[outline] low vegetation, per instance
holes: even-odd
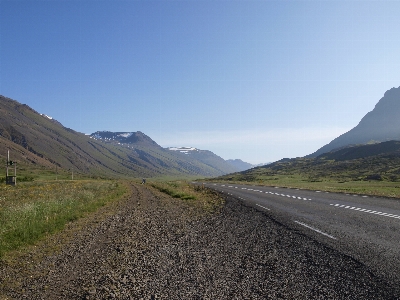
[[[33,244],[45,236],[56,232],[64,228],[67,223],[82,217],[104,205],[109,202],[119,198],[126,190],[123,184],[113,181],[76,181],[28,182],[12,186],[0,185],[0,257],[10,251],[22,248],[22,247]]]
[[[222,207],[224,200],[216,192],[206,189],[201,186],[192,185],[185,181],[167,181],[163,182],[154,182],[150,185],[155,188],[161,192],[170,196],[174,198],[177,198],[185,201],[191,205],[202,208],[205,212],[213,212]]]
[[[373,156],[373,157],[348,160],[322,159],[320,158],[300,158],[283,161],[237,173],[225,175],[217,178],[220,181],[227,181],[241,183],[247,183],[271,186],[277,186],[336,192],[351,193],[400,198],[400,156],[391,156],[383,157]]]

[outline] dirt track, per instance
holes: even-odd
[[[112,208],[107,208],[83,222],[70,225],[66,232],[56,236],[46,244],[38,247],[16,264],[2,263],[0,271],[1,295],[6,299],[201,299],[399,299],[388,285],[377,278],[358,262],[284,227],[260,212],[244,206],[235,199],[228,199],[220,212],[206,215],[181,200],[173,199],[142,185],[132,185],[132,195]],[[50,245],[54,250],[55,244],[61,245],[57,254],[47,255],[43,250]],[[67,236],[69,242],[62,242]]]

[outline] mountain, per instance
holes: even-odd
[[[219,176],[226,172],[219,167],[206,164],[180,153],[176,153],[163,148],[142,132],[97,132],[89,136],[65,127],[53,118],[37,112],[28,106],[0,95],[0,160],[5,163],[8,148],[10,150],[12,159],[18,162],[19,169],[43,168],[47,170],[52,170],[56,168],[63,170],[73,170],[79,173],[104,177],[145,177],[168,176]]]
[[[231,159],[225,160],[222,158],[207,150],[200,150],[196,148],[192,147],[169,147],[168,150],[175,151],[188,155],[201,161],[206,164],[216,166],[220,166],[220,169],[228,173],[236,172],[241,171],[247,170],[256,166],[238,159]],[[266,164],[260,164],[261,166]]]
[[[230,173],[239,171],[233,166],[219,156],[208,150],[202,150],[192,147],[169,147],[168,150],[174,152],[184,155],[188,158],[199,161],[207,165],[216,169],[224,174]]]
[[[395,140],[400,140],[400,87],[398,88],[393,88],[385,92],[384,97],[381,98],[373,110],[365,115],[356,127],[338,137],[309,156],[310,157],[315,157],[327,152],[352,145],[374,143]]]
[[[225,160],[230,164],[238,171],[242,171],[250,169],[254,167],[255,166],[251,164],[243,161],[239,159],[227,159],[229,160]]]
[[[352,146],[341,149],[334,151],[324,153],[317,157],[319,159],[339,161],[346,161],[358,159],[364,159],[372,157],[391,157],[396,156],[400,157],[400,141],[389,141],[385,142],[365,145],[360,145]]]
[[[152,146],[156,147],[160,147],[158,144],[149,137],[143,133],[139,131],[137,132],[116,132],[102,131],[98,131],[89,135],[91,138],[107,141],[115,141],[119,143],[120,144],[139,144]]]

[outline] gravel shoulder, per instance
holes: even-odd
[[[131,196],[114,205],[105,207],[85,220],[71,224],[65,231],[50,238],[25,253],[11,260],[0,262],[0,299],[400,299],[392,284],[381,280],[366,267],[353,259],[283,226],[263,213],[245,205],[233,198],[227,198],[224,206],[214,213],[206,213],[184,201],[171,198],[148,186],[131,184]]]

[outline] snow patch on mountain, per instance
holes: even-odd
[[[44,117],[45,117],[51,120],[53,120],[53,118],[47,115],[43,114],[40,115]]]
[[[169,149],[167,150],[182,152],[180,153],[188,154],[192,152],[193,151],[198,151],[198,149],[193,147],[170,147],[166,149]]]
[[[121,137],[127,138],[131,137],[133,134],[133,132],[128,132],[124,133],[117,135]]]

